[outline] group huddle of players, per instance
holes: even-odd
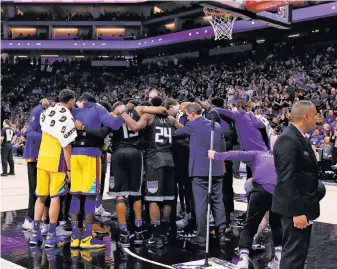
[[[29,244],[35,246],[43,240],[40,226],[46,200],[50,196],[49,215],[50,222],[44,247],[53,247],[58,245],[61,239],[56,232],[57,222],[60,210],[60,196],[72,194],[68,213],[71,217],[72,233],[70,247],[75,248],[91,249],[105,247],[105,242],[93,236],[92,226],[95,212],[96,197],[102,192],[101,176],[102,178],[102,150],[107,136],[111,138],[111,153],[110,190],[112,195],[116,197],[116,209],[120,233],[119,244],[123,247],[130,247],[130,236],[127,223],[127,205],[126,198],[129,197],[129,204],[134,212],[134,228],[133,244],[140,245],[144,243],[142,213],[142,201],[147,201],[152,234],[151,238],[146,241],[146,245],[160,248],[169,243],[168,233],[170,225],[175,218],[176,196],[176,177],[188,177],[188,141],[184,140],[173,142],[175,130],[182,128],[187,121],[186,107],[192,103],[186,102],[180,105],[175,99],[168,99],[164,102],[155,89],[149,92],[149,100],[140,105],[137,101],[131,101],[125,105],[119,102],[115,103],[110,111],[97,102],[90,93],[84,93],[76,101],[74,92],[67,90],[61,90],[57,104],[42,111],[39,121],[42,137],[37,160],[37,170],[36,201],[34,211],[33,229]],[[174,147],[178,147],[180,158],[176,159],[173,155]]]

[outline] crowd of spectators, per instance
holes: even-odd
[[[275,138],[288,125],[291,118],[290,111],[293,103],[300,99],[312,100],[316,106],[318,112],[317,127],[310,135],[311,144],[317,151],[318,157],[322,162],[322,170],[327,172],[332,164],[336,164],[337,156],[337,97],[336,93],[337,79],[337,54],[333,45],[326,46],[302,48],[295,50],[279,47],[269,53],[256,51],[227,55],[225,60],[218,56],[205,59],[189,59],[171,62],[159,62],[147,65],[132,65],[127,68],[117,68],[111,69],[104,67],[92,67],[89,59],[57,62],[50,64],[41,64],[38,60],[22,59],[15,65],[3,62],[2,67],[2,108],[22,130],[32,107],[44,96],[53,101],[60,89],[67,88],[73,89],[77,95],[85,91],[93,93],[98,100],[104,100],[113,103],[119,100],[125,102],[131,98],[146,99],[146,93],[152,88],[157,88],[163,95],[172,97],[181,101],[193,97],[206,100],[215,96],[223,97],[226,101],[226,106],[235,109],[241,108],[266,117],[270,122]]]

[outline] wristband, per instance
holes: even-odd
[[[67,172],[71,172],[71,170],[67,169]]]

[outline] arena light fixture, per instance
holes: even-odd
[[[294,34],[292,35],[287,36],[290,38],[301,36],[298,34]]]
[[[86,57],[82,55],[80,56],[75,56],[75,58],[82,58]]]
[[[158,41],[162,41],[162,38],[161,38],[159,39],[158,40]]]
[[[21,58],[28,58],[28,56],[23,55],[19,55],[16,57]]]
[[[100,56],[103,58],[109,58],[109,56]]]
[[[60,55],[41,55],[41,57],[58,57]]]
[[[265,42],[265,39],[260,39],[256,41],[258,44],[261,44]]]

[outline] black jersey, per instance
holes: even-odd
[[[171,121],[167,117],[159,116],[158,115],[154,117],[152,124],[147,127],[144,132],[144,139],[146,142],[147,147],[146,150],[146,156],[147,164],[154,168],[157,168],[165,166],[174,166],[172,154],[171,150],[173,141],[172,140],[172,135],[174,130]]]
[[[134,132],[125,124],[127,123],[123,123],[122,127],[118,130],[117,131],[113,131],[112,140],[112,149],[115,150],[118,148],[123,147],[134,147],[139,148],[139,132]],[[134,109],[133,109],[128,112],[128,114],[134,121],[138,121],[140,118],[138,112]]]
[[[13,138],[15,133],[14,134],[14,130],[8,127],[3,127],[3,129],[1,131],[1,136],[3,136],[4,137],[3,142],[9,142],[9,143],[11,142]]]

